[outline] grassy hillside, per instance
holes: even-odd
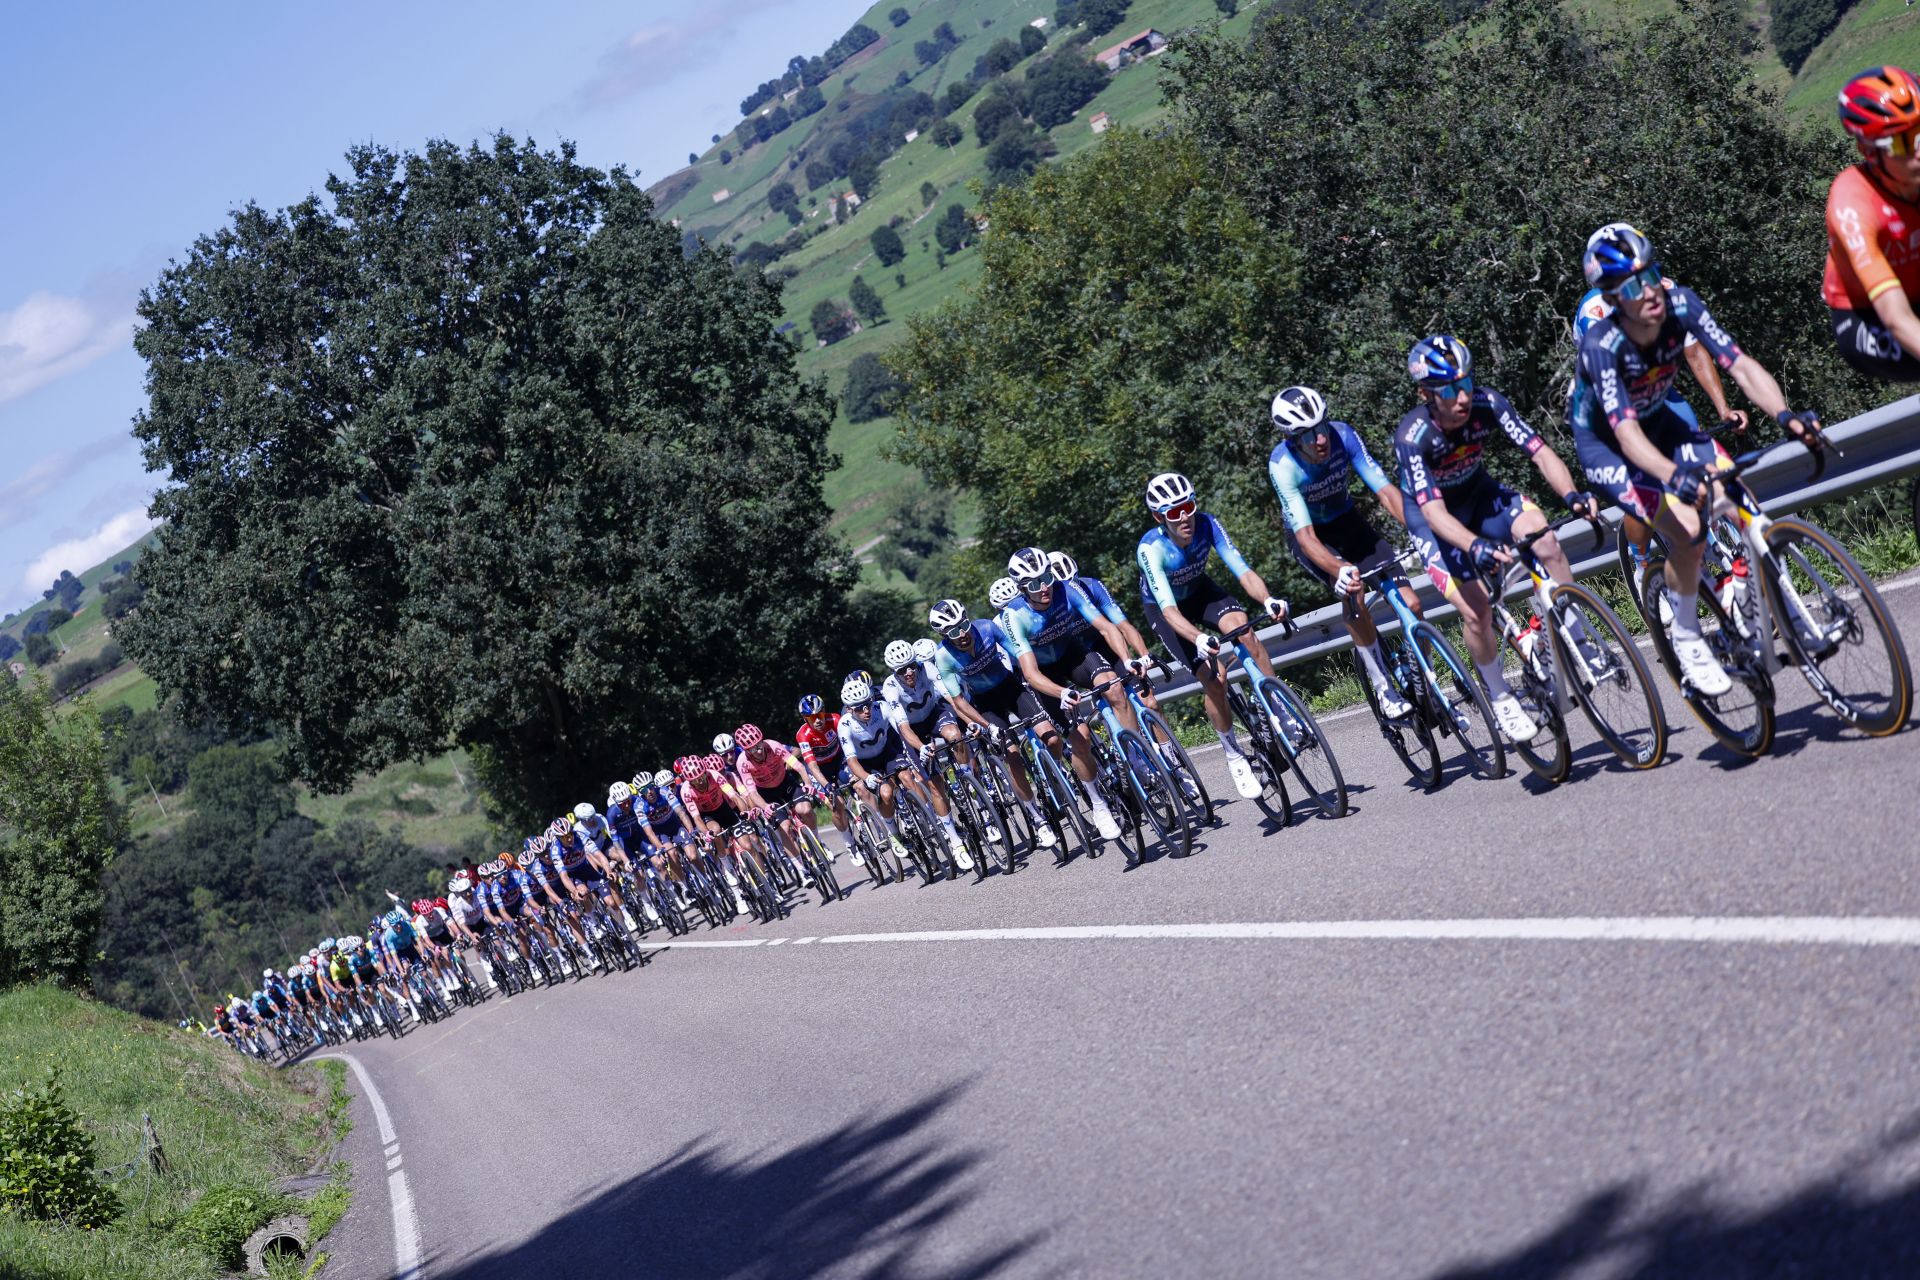
[[[104,1006],[51,987],[35,986],[0,993],[0,1091],[43,1080],[48,1068],[57,1067],[67,1102],[95,1137],[97,1159],[103,1168],[135,1164],[133,1173],[114,1182],[124,1209],[111,1224],[93,1233],[31,1222],[0,1212],[0,1275],[31,1278],[107,1276],[182,1280],[226,1274],[223,1267],[191,1244],[179,1228],[187,1206],[210,1187],[227,1184],[271,1194],[276,1179],[305,1172],[336,1140],[346,1098],[335,1077],[311,1070],[277,1071],[241,1057],[224,1045]],[[145,1167],[141,1115],[150,1114],[173,1171],[157,1175]]]
[[[1909,7],[1904,0],[1862,0],[1847,13],[1832,33],[1815,49],[1794,80],[1786,100],[1788,107],[1831,119],[1835,97],[1843,84],[1860,70],[1883,63],[1894,63],[1912,70],[1920,66],[1920,9]]]

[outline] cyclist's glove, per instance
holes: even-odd
[[[862,780],[870,792],[877,793],[882,784],[882,779],[877,775],[870,774]]]
[[[1504,549],[1501,544],[1484,537],[1475,537],[1469,550],[1469,556],[1474,567],[1482,573],[1489,574],[1497,573],[1501,565],[1501,555]]]
[[[1677,465],[1666,486],[1675,496],[1688,505],[1698,505],[1708,485],[1708,477],[1704,468],[1696,464],[1684,463]]]
[[[1569,509],[1576,514],[1589,520],[1596,519],[1599,513],[1598,502],[1591,492],[1575,490],[1563,495],[1563,500]]]
[[[1351,594],[1361,586],[1361,577],[1359,569],[1354,565],[1349,563],[1342,566],[1337,576],[1335,585],[1337,593],[1344,594]]]
[[[1202,657],[1212,658],[1217,656],[1224,650],[1224,642],[1218,637],[1204,632],[1197,638],[1195,645],[1198,652]]]
[[[1265,610],[1269,618],[1276,620],[1284,618],[1289,610],[1286,601],[1277,597],[1268,597],[1264,603]]]
[[[919,754],[922,764],[931,764],[934,757],[934,747],[930,744],[921,746]]]
[[[1818,449],[1822,442],[1820,435],[1821,424],[1818,415],[1810,410],[1797,411],[1786,409],[1775,415],[1778,424],[1810,449]]]
[[[1060,697],[1060,705],[1063,712],[1070,712],[1078,702],[1081,696],[1071,687],[1064,689]]]

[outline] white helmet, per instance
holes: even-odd
[[[269,967],[263,971],[263,978],[270,979],[275,976],[275,972],[273,968]]]
[[[608,802],[609,806],[627,801],[633,797],[633,787],[625,781],[616,781],[609,789]]]
[[[928,625],[941,634],[956,630],[966,625],[970,620],[966,608],[958,600],[947,598],[937,602],[931,607],[928,617]]]
[[[735,749],[735,741],[731,734],[723,732],[715,736],[712,742],[712,752],[724,755],[730,753]]]
[[[1182,474],[1169,472],[1155,476],[1146,487],[1146,502],[1158,514],[1181,504],[1195,499],[1195,490],[1190,480]]]
[[[575,819],[583,822],[595,816],[597,811],[591,804],[583,801],[575,806],[572,812]]]
[[[844,705],[851,707],[865,704],[873,700],[873,689],[868,681],[858,678],[846,680],[841,689],[841,698]]]
[[[1019,594],[1018,589],[1011,578],[1003,577],[992,583],[989,592],[989,606],[996,611],[1006,608]]]
[[[1008,560],[1008,574],[1021,592],[1038,590],[1055,582],[1053,571],[1045,551],[1037,547],[1026,547],[1014,553]]]
[[[446,886],[449,892],[456,893],[467,893],[471,887],[470,879],[463,871],[451,877]]]
[[[1291,436],[1318,428],[1327,419],[1327,408],[1323,397],[1314,389],[1304,386],[1290,386],[1276,394],[1271,404],[1271,416],[1273,424],[1283,436]]]
[[[653,774],[651,780],[653,786],[663,788],[670,787],[674,781],[674,776],[671,771],[662,769]]]
[[[1069,553],[1061,551],[1050,552],[1048,559],[1056,580],[1060,582],[1068,582],[1078,577],[1077,564]]]
[[[897,639],[888,643],[883,653],[883,663],[889,670],[896,670],[912,664],[914,660],[913,647],[906,641]]]
[[[935,658],[938,647],[934,641],[929,638],[922,638],[915,641],[912,646],[913,657],[922,662],[930,662]]]

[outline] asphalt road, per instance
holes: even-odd
[[[331,1280],[395,1274],[394,1188],[411,1191],[421,1274],[440,1280],[522,1276],[1285,1276],[1289,1277],[1920,1276],[1920,876],[1915,873],[1920,733],[1869,741],[1844,732],[1787,672],[1777,750],[1751,765],[1729,760],[1676,704],[1668,763],[1640,775],[1611,767],[1582,721],[1575,724],[1576,775],[1558,790],[1461,776],[1419,796],[1364,714],[1329,726],[1355,795],[1352,815],[1265,832],[1251,803],[1232,802],[1196,854],[1123,873],[1117,855],[972,883],[865,891],[834,907],[802,906],[784,926],[695,935],[758,945],[671,949],[643,971],[502,1000],[402,1039],[349,1047],[383,1096],[398,1146],[386,1148],[364,1097],[357,1102],[355,1210],[335,1236]],[[1351,921],[1355,938],[1094,936],[832,939],[934,930]],[[1859,918],[1892,918],[1891,945],[1851,945],[1786,921],[1759,929],[1772,941],[1726,940],[1720,920],[1823,917],[1843,940]],[[1920,636],[1920,590],[1903,583],[1888,595],[1907,637]],[[1675,941],[1585,935],[1661,928],[1693,920]],[[1228,794],[1218,752],[1200,762]]]

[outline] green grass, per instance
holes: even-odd
[[[67,1099],[96,1137],[98,1160],[105,1169],[133,1162],[136,1171],[116,1182],[124,1210],[112,1224],[91,1234],[0,1215],[0,1272],[28,1277],[126,1277],[130,1280],[185,1280],[222,1275],[220,1268],[171,1237],[168,1230],[198,1191],[222,1182],[267,1189],[280,1177],[303,1172],[336,1140],[329,1105],[309,1092],[321,1079],[306,1069],[279,1072],[243,1058],[222,1044],[97,1004],[49,986],[32,986],[0,994],[0,1089],[40,1081],[49,1067],[58,1066]],[[143,1161],[142,1114],[150,1114],[173,1171],[155,1175]]]
[[[1863,0],[1845,15],[1839,24],[1813,52],[1794,80],[1785,102],[1789,109],[1831,119],[1835,97],[1844,82],[1865,68],[1889,62],[1911,69],[1920,64],[1920,9],[1909,9],[1903,0]]]
[[[473,835],[486,833],[489,825],[480,808],[472,764],[463,749],[420,763],[404,762],[362,778],[350,792],[332,796],[297,790],[298,811],[327,827],[349,818],[368,819],[383,828],[397,825],[409,844],[452,846]]]

